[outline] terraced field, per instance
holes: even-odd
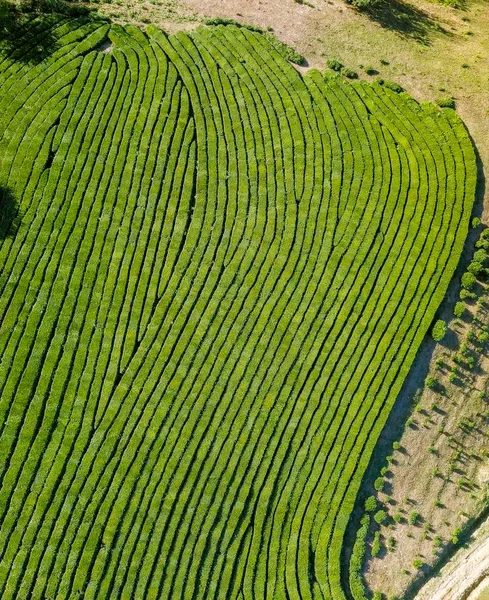
[[[147,33],[99,22],[55,17],[28,25],[14,47],[4,44],[0,62],[0,189],[4,203],[19,204],[18,225],[2,220],[0,296],[0,598],[320,599],[344,599],[341,562],[342,541],[365,467],[409,367],[442,299],[461,253],[474,197],[477,167],[469,137],[454,112],[416,103],[377,84],[354,83],[310,71],[302,78],[260,34],[228,25],[169,37],[149,26]],[[51,49],[40,61],[39,48],[49,37]]]

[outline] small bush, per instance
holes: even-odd
[[[476,279],[475,275],[471,272],[468,272],[464,273],[461,279],[461,283],[463,288],[467,290],[472,290],[475,285],[477,280]]]
[[[458,302],[455,304],[454,311],[454,315],[459,318],[462,317],[465,312],[466,309],[464,304],[462,302]]]
[[[341,62],[340,62],[336,59],[328,59],[327,62],[327,67],[334,71],[339,72],[343,69],[343,66]]]
[[[446,108],[455,109],[455,101],[453,97],[451,96],[443,96],[445,97],[438,98],[436,101],[437,105],[441,108]]]
[[[377,507],[377,501],[375,497],[373,496],[369,496],[365,501],[365,505],[364,505],[366,513],[367,512],[374,512]]]
[[[409,517],[408,521],[410,525],[416,525],[420,517],[419,513],[415,511],[412,511],[409,516]]]
[[[387,514],[384,510],[380,510],[376,512],[374,516],[374,521],[379,525],[381,525],[387,518]]]
[[[431,389],[435,389],[437,385],[437,383],[436,379],[432,376],[428,376],[426,379],[425,383],[428,388]]]
[[[438,342],[442,340],[446,334],[447,330],[447,326],[445,322],[442,320],[437,320],[432,330],[432,336],[434,340]]]
[[[344,67],[341,72],[344,76],[350,79],[354,79],[358,78],[358,74],[353,70],[347,67]]]
[[[424,562],[422,560],[418,559],[416,559],[413,563],[414,568],[418,569],[418,570],[422,568],[424,566]]]
[[[385,80],[383,83],[384,87],[385,87],[396,93],[400,93],[404,91],[402,87],[396,83],[394,82]]]
[[[393,515],[393,520],[397,523],[401,523],[403,518],[401,513],[397,513]]]
[[[471,274],[477,275],[481,272],[483,268],[482,264],[476,261],[472,261],[469,265],[467,269],[469,273],[473,273]]]
[[[466,289],[462,289],[460,292],[460,299],[463,300],[474,300],[478,297],[477,296],[474,292],[471,292]]]
[[[385,483],[384,479],[381,476],[374,481],[374,487],[376,491],[381,492],[383,490]]]
[[[399,442],[397,441],[393,443],[393,449],[396,450],[400,449],[400,447],[401,447]]]
[[[372,557],[377,557],[381,550],[381,541],[380,532],[377,531],[374,535],[374,538],[372,544],[371,553]]]
[[[478,249],[474,254],[473,260],[483,265],[486,262],[488,255],[485,249]]]

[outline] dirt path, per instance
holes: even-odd
[[[469,547],[461,549],[441,571],[439,577],[433,578],[424,586],[416,597],[416,600],[467,600],[470,595],[489,574],[489,520],[487,520],[474,535]]]

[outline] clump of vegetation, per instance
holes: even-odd
[[[447,324],[442,320],[437,320],[432,330],[432,336],[434,340],[438,342],[442,341],[445,336],[447,332]]]
[[[465,305],[461,302],[457,302],[455,305],[454,310],[454,315],[459,318],[463,316],[466,310],[466,309]]]
[[[383,491],[385,483],[385,481],[383,477],[378,477],[374,482],[374,487],[376,491],[381,492]]]
[[[376,510],[377,506],[377,501],[375,497],[371,496],[366,499],[364,507],[366,512],[372,512]]]
[[[420,518],[420,514],[416,511],[412,511],[409,516],[408,521],[410,525],[416,525],[418,522]]]
[[[445,96],[438,98],[436,101],[437,105],[441,108],[446,108],[455,109],[455,101],[453,97],[451,96]]]
[[[473,289],[475,285],[477,280],[475,276],[472,272],[467,272],[462,275],[461,283],[463,288],[469,291]]]
[[[346,77],[350,79],[354,79],[358,78],[358,74],[353,70],[351,68],[345,67],[344,67],[341,72]]]
[[[374,537],[372,544],[371,553],[372,557],[374,557],[378,556],[381,550],[381,536],[379,531],[375,532]]]
[[[387,514],[384,510],[380,510],[376,512],[374,516],[374,520],[377,524],[381,525],[387,518]]]
[[[343,68],[343,64],[338,60],[334,58],[331,58],[327,60],[327,64],[328,68],[336,72],[340,72]]]

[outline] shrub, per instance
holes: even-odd
[[[420,514],[416,511],[412,511],[409,516],[409,517],[408,521],[410,525],[416,525],[420,517]]]
[[[384,510],[380,510],[376,512],[374,516],[374,520],[377,524],[381,525],[387,518],[387,514]]]
[[[485,249],[479,249],[474,253],[473,260],[483,265],[487,259],[488,255]]]
[[[396,83],[391,81],[385,80],[383,83],[384,87],[385,87],[396,93],[400,93],[404,91],[402,87]]]
[[[478,297],[477,296],[474,292],[471,292],[466,289],[462,289],[460,292],[460,299],[463,300],[474,300]]]
[[[467,269],[469,273],[471,273],[475,275],[477,275],[482,271],[483,267],[483,265],[477,261],[472,261],[469,265]]]
[[[455,109],[455,101],[453,97],[451,96],[445,96],[436,100],[437,105],[441,108],[446,108]]]
[[[372,8],[381,4],[382,0],[347,0],[348,3],[362,10]]]
[[[424,562],[422,560],[418,559],[416,559],[413,563],[414,568],[418,569],[418,570],[422,568],[424,566]]]
[[[467,272],[463,274],[461,281],[462,287],[467,290],[472,290],[476,283],[476,279],[475,275],[471,272]]]
[[[462,317],[465,312],[466,309],[464,304],[462,302],[458,302],[455,304],[454,311],[454,315],[459,318]]]
[[[375,497],[373,496],[369,496],[365,501],[365,511],[369,512],[373,512],[377,507],[377,501]]]
[[[383,477],[378,477],[374,482],[374,487],[376,491],[381,492],[384,488],[385,482]]]
[[[393,449],[396,450],[400,449],[401,446],[399,442],[397,441],[396,440],[393,444]]]
[[[373,76],[378,74],[378,72],[375,68],[371,66],[368,66],[364,68],[367,75]]]
[[[345,67],[344,67],[341,72],[346,77],[351,79],[355,79],[358,78],[358,74],[353,70],[351,68]]]
[[[433,541],[434,545],[436,548],[440,548],[442,546],[443,542],[441,537],[437,535],[437,536],[434,537]]]
[[[340,62],[336,59],[331,58],[327,60],[327,67],[334,71],[339,72],[343,69],[343,66],[341,62]]]
[[[437,320],[432,330],[432,336],[434,340],[438,342],[442,340],[444,337],[447,331],[447,327],[446,323],[442,320]]]
[[[397,523],[401,523],[403,518],[401,513],[397,513],[393,515],[393,520]]]
[[[374,538],[372,544],[371,553],[372,557],[377,557],[381,550],[381,541],[380,532],[377,531],[374,535]]]
[[[432,376],[428,376],[426,379],[425,383],[427,387],[431,389],[435,389],[437,384],[437,383],[436,379]]]

